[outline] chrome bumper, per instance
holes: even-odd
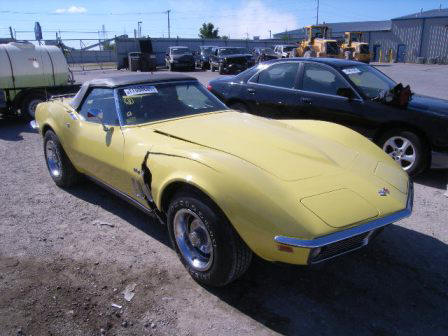
[[[352,238],[359,237],[358,241],[351,245],[346,245],[347,249],[339,252],[327,258],[316,261],[318,262],[336,257],[360,248],[368,244],[371,238],[381,229],[386,226],[411,215],[413,206],[413,198],[414,196],[413,183],[410,181],[408,191],[408,196],[406,208],[388,216],[374,220],[364,224],[345,230],[337,232],[314,239],[308,240],[281,236],[277,236],[273,239],[278,243],[295,247],[314,249],[323,248],[336,243],[341,242],[341,246],[345,241],[349,242]],[[315,263],[312,259],[308,263]]]
[[[37,122],[35,121],[37,120],[32,120],[31,122],[30,120],[30,125],[32,129],[39,130],[39,126]]]
[[[432,169],[448,169],[448,153],[446,152],[440,152],[432,151],[431,166]]]

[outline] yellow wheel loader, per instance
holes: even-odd
[[[304,41],[298,42],[298,46],[290,56],[297,57],[324,57],[337,58],[341,57],[339,46],[336,40],[330,38],[330,30],[328,26],[324,25],[314,25],[305,27],[306,33],[306,38]]]
[[[345,59],[360,61],[365,63],[369,63],[371,57],[369,49],[369,44],[361,41],[363,36],[362,32],[345,32],[343,44],[341,46],[341,52]]]

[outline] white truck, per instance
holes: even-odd
[[[29,119],[34,119],[35,110],[37,105],[54,95],[73,93],[79,89],[79,85],[74,85],[72,77],[65,57],[61,49],[55,46],[38,46],[28,42],[12,42],[5,44],[0,44],[0,114],[7,115],[17,115]]]

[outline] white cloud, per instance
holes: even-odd
[[[87,12],[87,10],[85,7],[79,6],[73,6],[73,5],[67,8],[59,8],[54,11],[54,13],[61,14],[65,13],[74,14],[78,14]]]
[[[220,35],[228,35],[232,38],[246,38],[247,34],[250,39],[254,36],[260,36],[263,38],[269,38],[269,29],[274,34],[282,31],[295,29],[299,27],[298,22],[297,15],[278,11],[273,8],[268,7],[258,0],[251,0],[246,2],[242,8],[222,11],[222,16],[216,20],[215,26],[220,27],[219,31]]]

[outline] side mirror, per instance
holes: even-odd
[[[351,100],[355,98],[355,94],[351,88],[338,88],[336,94],[339,96],[345,97]]]
[[[101,109],[96,108],[92,108],[88,110],[87,114],[87,118],[92,119],[97,121],[101,124],[104,131],[108,133],[109,129],[103,122],[102,118],[101,118],[98,116],[102,113]]]

